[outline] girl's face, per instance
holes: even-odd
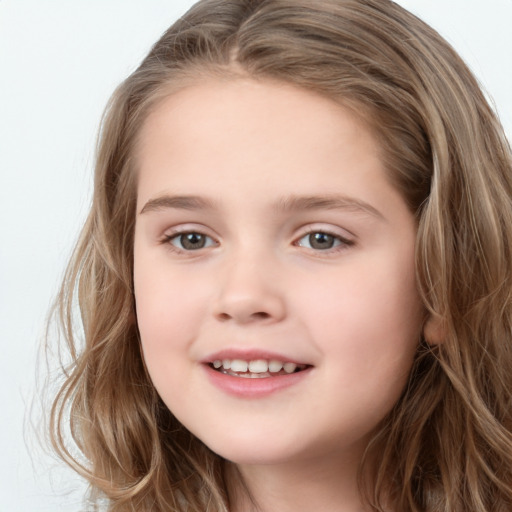
[[[146,365],[160,396],[181,423],[219,455],[240,464],[263,464],[359,455],[374,428],[396,402],[406,382],[421,330],[423,311],[415,283],[414,259],[415,221],[402,198],[386,177],[376,141],[368,129],[352,113],[327,99],[289,85],[238,79],[222,82],[211,79],[170,96],[153,111],[143,127],[137,156],[140,171],[135,239],[134,279],[138,322]]]

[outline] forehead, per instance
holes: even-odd
[[[136,155],[136,163],[142,178],[167,168],[176,181],[187,176],[191,178],[199,168],[228,185],[234,185],[243,177],[252,176],[259,181],[267,177],[274,177],[284,169],[295,168],[295,180],[310,178],[315,183],[319,168],[330,167],[341,158],[345,165],[372,166],[380,165],[380,147],[364,122],[344,106],[317,94],[287,84],[246,79],[223,81],[213,79],[189,86],[167,97],[152,110],[141,129]],[[144,193],[144,178],[139,183],[139,194]]]
[[[243,135],[258,135],[259,140],[265,135],[267,143],[284,131],[297,137],[306,136],[312,140],[331,138],[343,125],[344,131],[365,130],[369,129],[355,114],[338,102],[316,93],[283,82],[254,80],[249,78],[237,78],[222,80],[206,77],[202,82],[189,84],[157,102],[145,120],[139,138],[141,145],[151,144],[149,139],[154,137],[156,130],[176,128],[175,136],[184,135],[188,138],[192,135],[203,135],[208,132],[214,138],[234,136],[242,129],[240,121],[243,120]],[[261,123],[266,123],[266,131],[260,132]],[[215,130],[219,127],[223,127],[222,133]]]

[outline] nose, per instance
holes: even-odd
[[[226,262],[226,269],[221,273],[220,284],[214,309],[214,314],[217,320],[224,322],[230,321],[238,324],[265,323],[272,323],[281,321],[286,315],[286,309],[284,293],[276,266],[269,262],[255,256],[246,258],[237,257],[234,261]]]

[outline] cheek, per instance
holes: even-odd
[[[165,360],[167,364],[171,364],[175,359],[169,356],[186,351],[197,334],[202,318],[205,314],[206,297],[204,295],[207,288],[193,279],[188,279],[186,272],[171,271],[165,263],[136,254],[134,269],[134,285],[137,319],[143,351],[148,365],[153,359],[157,365]]]
[[[370,380],[389,379],[402,383],[408,374],[420,336],[423,316],[423,309],[415,283],[413,256],[405,261],[393,261],[386,264],[384,257],[372,262],[372,266],[362,261],[360,267],[351,267],[351,272],[330,281],[323,281],[322,300],[318,300],[319,292],[302,295],[302,307],[304,322],[310,327],[312,338],[317,344],[320,351],[328,355],[339,371],[341,367],[348,383],[364,376]],[[312,280],[310,287],[316,286]]]
[[[183,382],[189,382],[193,366],[190,355],[190,349],[197,334],[203,312],[202,306],[204,302],[196,294],[200,291],[195,289],[194,283],[184,283],[182,279],[168,272],[154,271],[157,267],[144,265],[134,270],[134,281],[137,319],[144,360],[154,386],[170,410],[180,410],[188,405],[182,401],[188,396],[182,392]]]

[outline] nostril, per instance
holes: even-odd
[[[259,312],[252,313],[245,317],[245,321],[256,321],[261,320],[265,320],[271,318],[271,315],[266,312],[263,311]],[[237,319],[237,315],[231,315],[227,313],[223,312],[217,315],[217,318],[221,321],[226,321],[234,319]],[[241,317],[237,320],[240,320],[244,321]]]
[[[268,313],[264,312],[255,312],[257,313],[253,313],[251,316],[256,319],[266,319],[270,317],[270,316]]]

